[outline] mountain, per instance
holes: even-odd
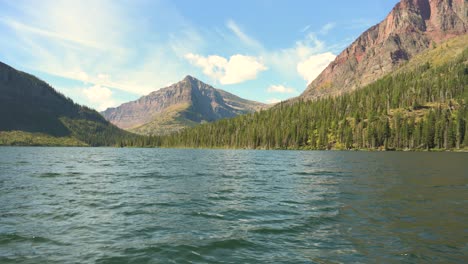
[[[398,150],[459,149],[468,151],[468,34],[451,39],[412,58],[409,62],[394,72],[360,89],[340,96],[323,98],[316,100],[300,100],[293,103],[280,103],[268,110],[200,125],[175,134],[155,139],[150,145],[167,147],[279,149],[363,149]]]
[[[466,0],[403,0],[398,3],[384,20],[366,31],[337,57],[307,88],[300,97],[304,99],[315,99],[328,96],[336,96],[351,91],[369,84],[394,70],[417,54],[439,43],[455,36],[466,34],[468,29],[468,6]]]
[[[29,74],[17,70],[5,64],[0,62],[0,145],[13,145],[17,144],[24,145],[45,145],[49,144],[56,145],[112,145],[123,138],[131,136],[128,132],[123,131],[108,122],[97,112],[89,108],[77,104],[54,89],[43,81]]]
[[[227,118],[231,118],[241,114],[250,113],[266,107],[264,104],[243,99],[220,89],[216,89],[191,76],[186,76],[183,80],[168,87],[153,92],[135,101],[125,103],[118,107],[105,110],[101,113],[107,120],[119,127],[140,134],[153,135],[168,134],[177,131],[183,128],[193,126],[201,123],[214,121],[220,119]]]

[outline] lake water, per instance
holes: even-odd
[[[0,263],[402,263],[468,263],[468,153],[327,152],[279,151],[152,149],[2,147],[0,151]]]

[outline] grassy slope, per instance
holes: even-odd
[[[7,146],[89,146],[89,145],[73,137],[56,137],[49,135],[41,133],[33,133],[21,131],[0,131],[0,145]]]
[[[437,67],[449,62],[457,58],[467,48],[468,44],[468,34],[450,39],[422,53],[415,56],[409,61],[393,72],[393,75],[409,71],[413,71],[422,65],[426,63],[430,63],[432,67]]]
[[[177,132],[185,128],[193,127],[200,124],[200,123],[190,119],[205,119],[205,117],[192,109],[193,105],[186,103],[181,103],[167,108],[163,112],[156,114],[154,118],[150,122],[127,130],[140,135],[166,135]],[[249,111],[253,112],[269,107],[263,104],[238,97],[222,90],[216,89],[221,95],[226,104],[236,110],[243,109],[246,114]],[[201,123],[205,123],[207,121],[202,121]]]
[[[144,135],[164,135],[172,133],[180,130],[187,127],[192,127],[199,124],[184,117],[184,112],[189,111],[190,105],[188,104],[179,104],[167,108],[164,112],[160,113],[150,122],[138,127],[130,129],[129,131],[137,134]]]

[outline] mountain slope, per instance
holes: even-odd
[[[340,54],[336,58],[306,89],[300,97],[304,99],[315,99],[330,95],[335,96],[351,91],[368,84],[391,72],[403,63],[407,61],[415,55],[435,44],[455,36],[466,34],[468,29],[467,13],[468,9],[467,0],[401,0],[383,21],[367,30],[354,42]]]
[[[200,123],[209,122],[224,118],[230,118],[242,114],[253,112],[265,107],[265,105],[257,102],[246,100],[224,91],[217,89],[190,76],[187,76],[181,81],[170,86],[151,93],[135,101],[125,103],[118,107],[114,108],[110,108],[102,112],[103,116],[112,123],[121,128],[126,129],[139,134],[166,134],[174,132],[186,127],[193,126]]]
[[[155,138],[150,144],[167,147],[248,148],[275,149],[388,149],[404,150],[433,149],[468,149],[468,36],[464,35],[450,40],[416,56],[396,72],[388,75],[361,89],[340,96],[313,100],[300,100],[293,104],[279,104],[267,110],[198,126],[165,137]]]
[[[3,142],[15,143],[12,137],[20,135],[20,137],[27,135],[33,145],[34,135],[42,137],[58,137],[67,139],[67,145],[113,145],[122,138],[131,135],[127,132],[122,131],[105,120],[100,114],[93,110],[75,103],[70,99],[59,93],[43,81],[29,74],[17,70],[0,62],[0,131],[2,131]],[[7,131],[21,131],[24,133],[7,133]],[[49,139],[60,145],[61,140]],[[22,144],[20,139],[17,144]]]

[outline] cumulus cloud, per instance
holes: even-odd
[[[296,42],[294,46],[290,48],[274,51],[264,55],[266,61],[270,65],[277,71],[281,74],[288,77],[295,77],[298,75],[297,68],[298,64],[306,60],[311,56],[326,52],[325,51],[325,45],[322,41],[317,38],[315,34],[312,33],[307,35],[305,39]]]
[[[108,107],[112,107],[116,105],[117,102],[112,98],[112,92],[109,88],[98,85],[95,85],[88,88],[82,90],[83,93],[90,102],[96,105],[97,105],[97,110],[102,111],[108,108]]]
[[[273,104],[281,102],[281,100],[277,98],[269,98],[271,99],[267,99],[266,102],[269,104]]]
[[[286,93],[284,94],[292,93],[296,93],[296,90],[294,88],[283,86],[285,85],[272,85],[266,90],[270,93]]]
[[[187,53],[185,57],[190,63],[198,67],[202,68],[204,74],[218,81],[222,84],[234,84],[243,82],[249,80],[255,79],[260,72],[267,70],[267,67],[263,64],[259,58],[237,54],[230,57],[229,60],[223,57],[217,55],[213,55],[205,57],[197,54]]]
[[[321,54],[313,55],[307,59],[298,63],[297,68],[297,72],[309,83],[313,81],[328,65],[328,64],[334,60],[336,56],[330,52],[326,52]]]
[[[74,80],[80,82],[74,88],[78,97],[85,99],[100,109],[111,105],[116,98],[115,93],[127,93],[143,95],[179,80],[193,69],[187,61],[201,69],[204,74],[221,84],[234,84],[258,78],[261,72],[270,69],[286,80],[295,80],[302,77],[309,81],[315,68],[312,56],[335,50],[327,46],[312,33],[310,24],[302,29],[307,36],[281,49],[268,50],[255,36],[253,32],[232,20],[227,20],[222,30],[222,35],[209,29],[199,29],[189,22],[169,1],[138,1],[136,2],[103,0],[63,1],[52,0],[34,1],[18,0],[11,3],[4,2],[9,8],[0,9],[0,26],[10,29],[5,31],[0,42],[0,49],[12,51],[4,54],[6,60],[20,67]],[[234,56],[200,55],[205,50],[217,50],[214,54],[225,51]],[[10,9],[19,14],[12,17],[8,14]],[[323,31],[331,30],[332,25],[324,25]]]

